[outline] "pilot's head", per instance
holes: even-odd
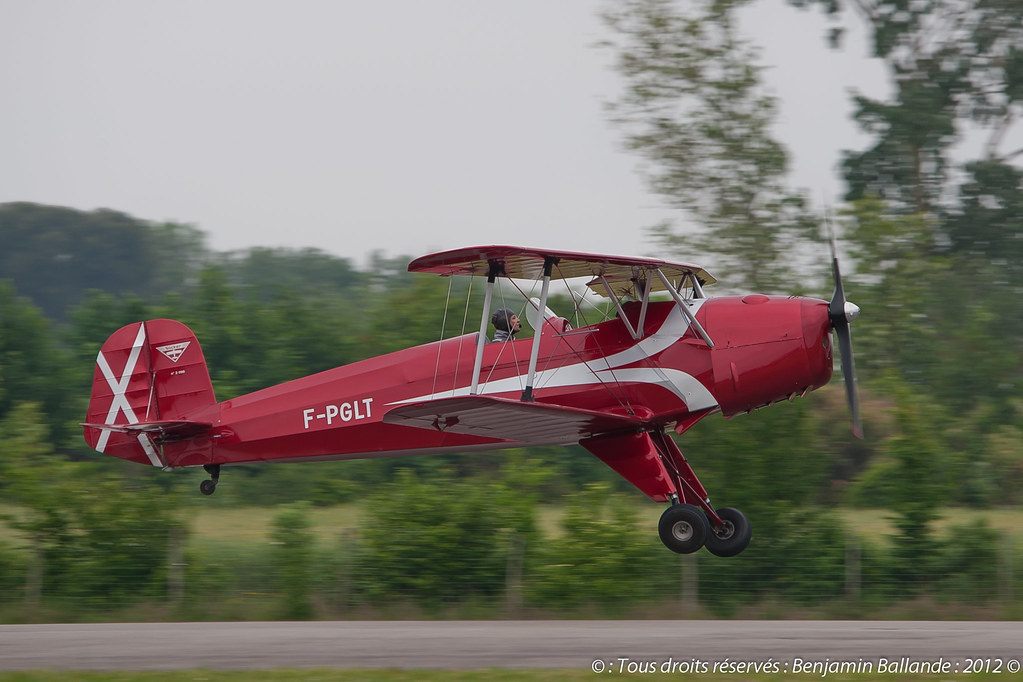
[[[513,334],[519,331],[521,327],[519,319],[511,309],[503,308],[496,311],[492,316],[491,321],[495,329]]]

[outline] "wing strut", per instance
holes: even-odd
[[[639,334],[643,334],[645,327],[645,322],[650,300],[650,295],[652,290],[653,280],[649,277],[649,273],[647,272],[644,279],[644,288],[642,298],[641,309],[637,326],[639,330]]]
[[[689,309],[689,305],[681,295],[669,281],[659,268],[654,270],[663,284],[672,296],[683,313],[687,317],[691,324],[699,335],[709,347],[714,348],[714,343],[706,331],[703,327],[697,320],[694,314]]]
[[[600,274],[599,280],[605,288],[608,298],[613,302],[618,313],[619,318],[623,323],[633,339],[638,341],[641,337],[641,333],[636,331],[629,320],[617,296],[604,275]]]
[[[470,395],[477,395],[482,364],[484,347],[487,341],[487,328],[495,281],[499,268],[498,264],[492,260],[489,266],[485,296],[481,318],[480,329],[477,339],[477,345],[470,391]]]
[[[533,402],[533,387],[538,359],[543,325],[541,323],[534,332],[525,390],[524,390],[520,399],[524,402]],[[558,259],[548,256],[544,258],[543,279],[540,300],[538,307],[540,311],[545,310],[553,268]]]

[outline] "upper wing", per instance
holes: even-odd
[[[477,395],[473,396],[444,398],[400,406],[390,410],[383,417],[383,422],[462,434],[535,444],[576,443],[581,439],[600,434],[632,431],[639,428],[642,423],[638,418],[548,404]]]
[[[541,276],[546,258],[554,259],[556,264],[551,276],[564,279],[579,277],[604,277],[609,283],[630,281],[639,278],[646,280],[646,271],[658,269],[670,280],[679,281],[687,275],[695,276],[703,286],[717,281],[700,266],[666,261],[653,258],[607,255],[496,245],[492,246],[470,247],[426,255],[412,261],[407,269],[411,272],[435,273],[443,276],[456,275],[468,275],[487,276],[493,266],[500,275],[513,278],[534,279]],[[662,283],[654,277],[653,290],[663,289]]]

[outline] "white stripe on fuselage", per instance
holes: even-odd
[[[594,385],[620,382],[643,383],[661,386],[677,395],[691,411],[716,407],[717,401],[707,388],[691,375],[680,370],[656,367],[622,368],[653,356],[665,350],[685,334],[689,327],[689,321],[675,306],[658,330],[624,351],[588,363],[582,362],[537,372],[535,382],[536,389]],[[526,374],[488,382],[480,387],[480,394],[496,394],[522,390]],[[457,389],[433,393],[388,403],[394,405],[433,400],[444,397],[469,396],[470,386]],[[698,310],[705,300],[696,300],[693,307]]]

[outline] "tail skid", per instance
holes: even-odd
[[[127,325],[110,336],[99,351],[89,407],[83,427],[86,442],[98,452],[163,468],[210,463],[212,456],[212,429],[219,411],[202,351],[192,331],[179,322],[171,320],[151,320]]]

